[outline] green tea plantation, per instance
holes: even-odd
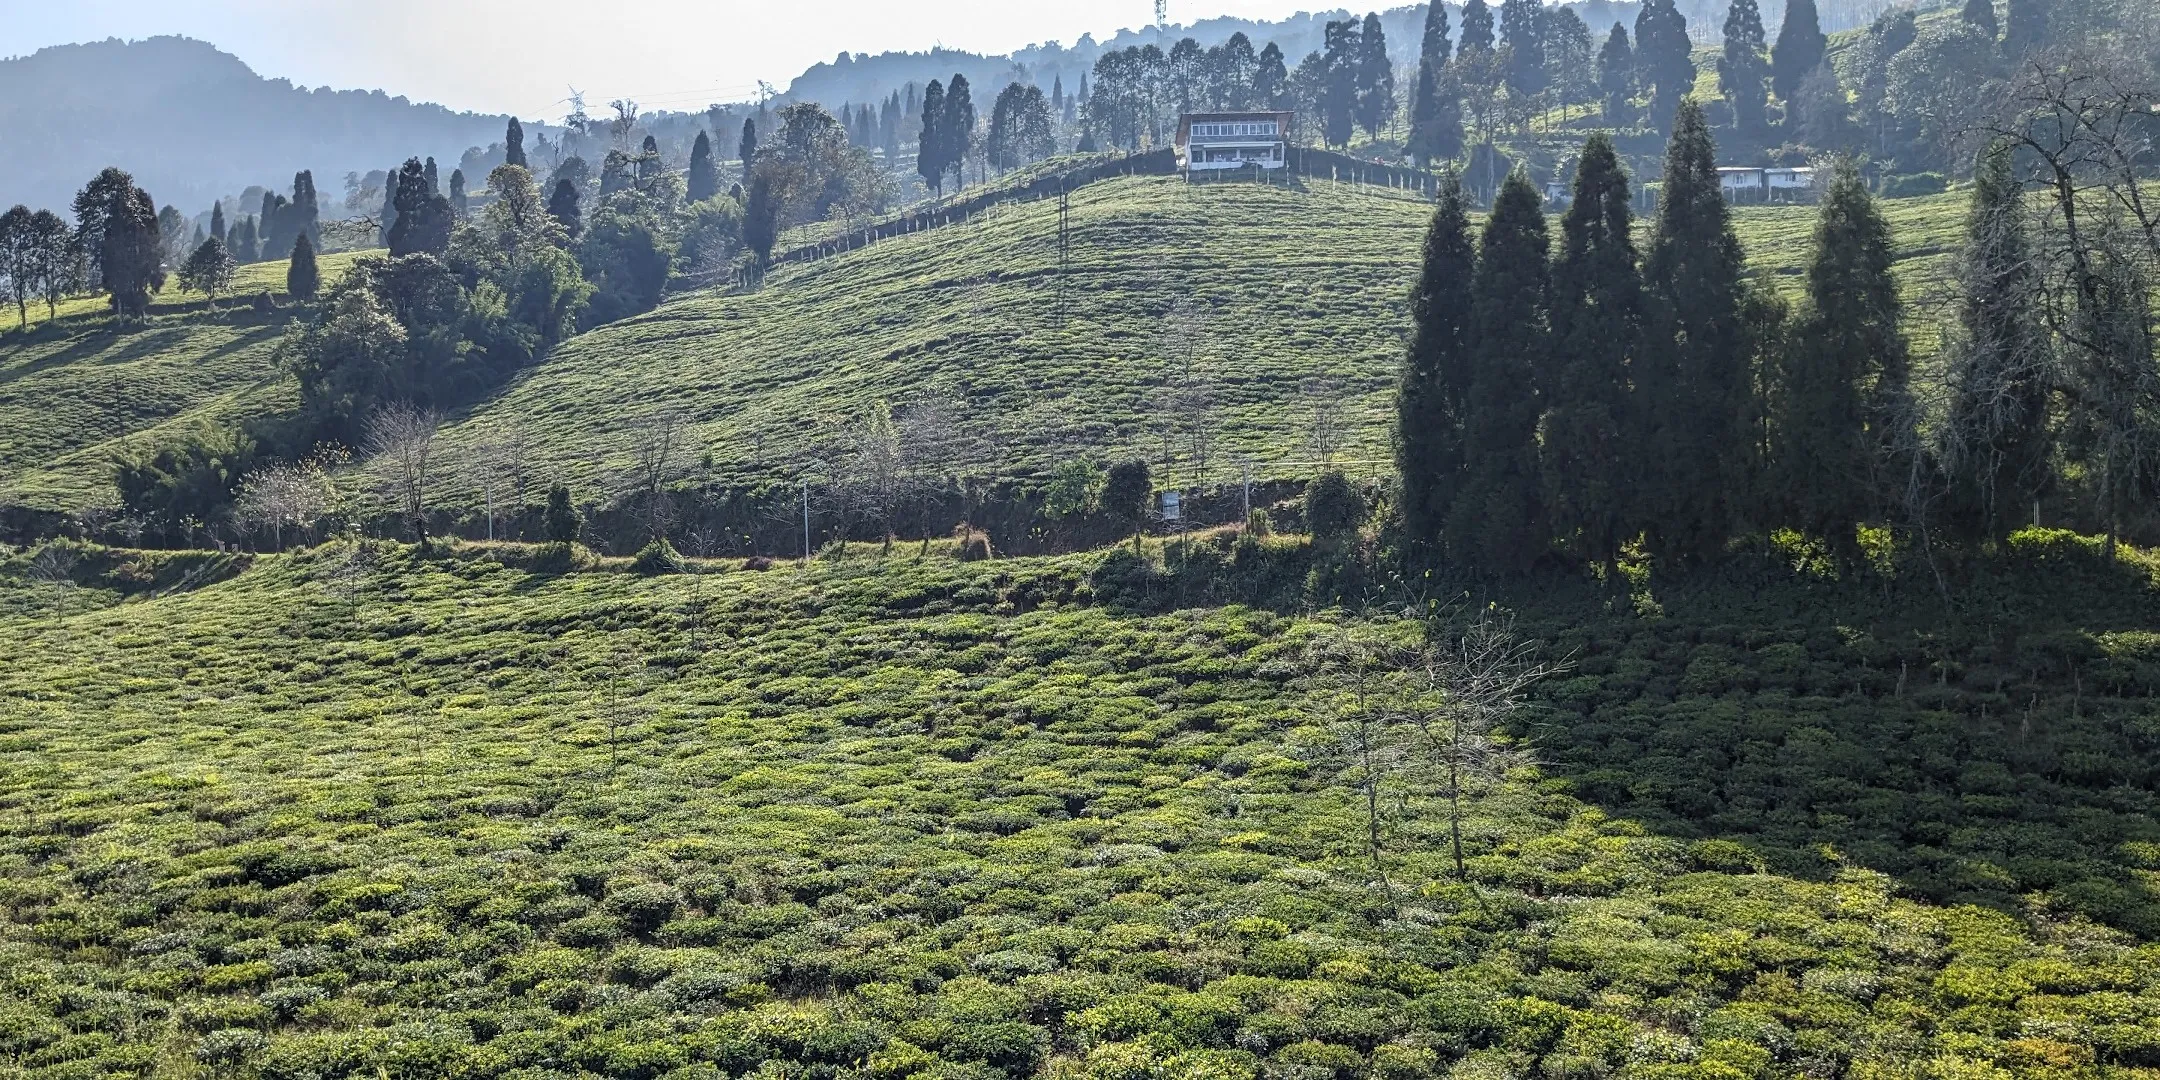
[[[1621,1077],[2092,1078],[2160,1075],[2160,827],[2151,819],[2160,649],[2152,624],[2160,561],[2038,531],[1949,575],[1956,588],[1864,572],[1840,581],[1777,549],[1700,578],[1636,582],[1630,593],[1552,579],[1505,598],[1470,590],[1442,613],[1506,604],[1525,643],[1558,668],[1504,724],[1530,763],[1472,785],[1463,806],[1464,873],[1450,859],[1445,801],[1416,784],[1365,799],[1305,661],[1312,646],[1376,620],[1310,602],[1323,568],[1301,540],[964,564],[944,550],[758,570],[717,563],[651,576],[565,548],[412,548],[348,540],[285,556],[150,554],[54,544],[0,563],[0,1075],[30,1077],[437,1078],[1204,1078]]]

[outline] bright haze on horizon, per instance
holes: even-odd
[[[174,34],[201,39],[237,56],[261,75],[311,87],[374,89],[459,109],[558,118],[571,85],[584,92],[589,109],[626,96],[646,109],[686,110],[753,97],[760,79],[782,89],[807,67],[849,52],[922,51],[937,45],[997,55],[1052,39],[1070,44],[1088,32],[1099,38],[1153,21],[1151,0],[952,0],[928,5],[887,0],[716,0],[625,0],[602,4],[539,0],[206,0],[74,0],[61,4],[19,5],[0,24],[0,56],[25,55],[56,44]],[[1305,0],[1171,0],[1169,19],[1180,24],[1218,16],[1271,19],[1337,6]]]

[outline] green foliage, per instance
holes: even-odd
[[[1138,533],[1147,519],[1153,494],[1153,486],[1148,463],[1139,459],[1129,459],[1113,464],[1107,473],[1098,501],[1102,510],[1113,519],[1122,523],[1134,534],[1135,550],[1138,550]]]
[[[256,447],[247,437],[229,432],[196,432],[141,457],[126,459],[114,467],[114,480],[123,512],[139,520],[147,536],[167,542],[190,543],[201,528],[221,522],[228,514],[242,479],[256,460]]]
[[[549,490],[543,521],[545,539],[552,543],[569,544],[577,541],[583,525],[582,516],[573,504],[567,487],[557,483]]]
[[[1732,110],[1736,129],[1750,135],[1758,135],[1767,128],[1766,111],[1770,67],[1766,53],[1766,39],[1759,8],[1755,0],[1735,0],[1728,10],[1723,27],[1723,45],[1717,68],[1721,92]]]
[[[1821,29],[1816,0],[1788,0],[1782,25],[1771,55],[1771,77],[1773,89],[1780,101],[1793,101],[1802,80],[1822,64],[1827,51],[1828,41]]]
[[[222,240],[209,238],[193,251],[179,271],[178,282],[182,288],[203,294],[214,301],[219,294],[229,292],[237,266]]]
[[[681,556],[667,539],[661,538],[653,541],[640,550],[633,560],[632,567],[635,572],[648,576],[678,572],[684,566]]]
[[[1305,495],[1305,513],[1308,527],[1316,543],[1334,546],[1354,539],[1367,518],[1367,508],[1364,497],[1353,482],[1340,471],[1331,469],[1321,474],[1308,485]]]
[[[455,219],[448,203],[429,179],[427,169],[418,159],[408,159],[396,175],[392,197],[397,216],[388,229],[386,244],[393,258],[410,255],[440,255],[448,250]]]
[[[589,327],[648,311],[659,305],[675,256],[654,205],[632,192],[625,192],[603,201],[587,222],[577,249],[577,260],[593,290],[580,324]]]

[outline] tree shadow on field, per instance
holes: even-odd
[[[1948,568],[1948,600],[1928,574],[1826,576],[1758,555],[1665,580],[1622,600],[1576,581],[1546,580],[1504,590],[1526,633],[1573,662],[1569,672],[1547,684],[1518,727],[1578,796],[1675,838],[1737,842],[1773,871],[1819,878],[1847,862],[1886,872],[1914,897],[2030,913],[2036,906],[2077,913],[2150,937],[2160,936],[2160,901],[2145,871],[2160,868],[2160,631],[2159,563],[2134,552],[2109,560],[2094,540],[2056,533],[2026,535],[2003,550]]]

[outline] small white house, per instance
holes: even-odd
[[[1760,168],[1734,167],[1721,167],[1717,169],[1721,194],[1730,202],[1761,202],[1766,196],[1765,170]]]
[[[1811,167],[1780,167],[1763,170],[1765,191],[1768,198],[1780,201],[1804,201],[1813,197],[1816,188],[1817,170]]]

